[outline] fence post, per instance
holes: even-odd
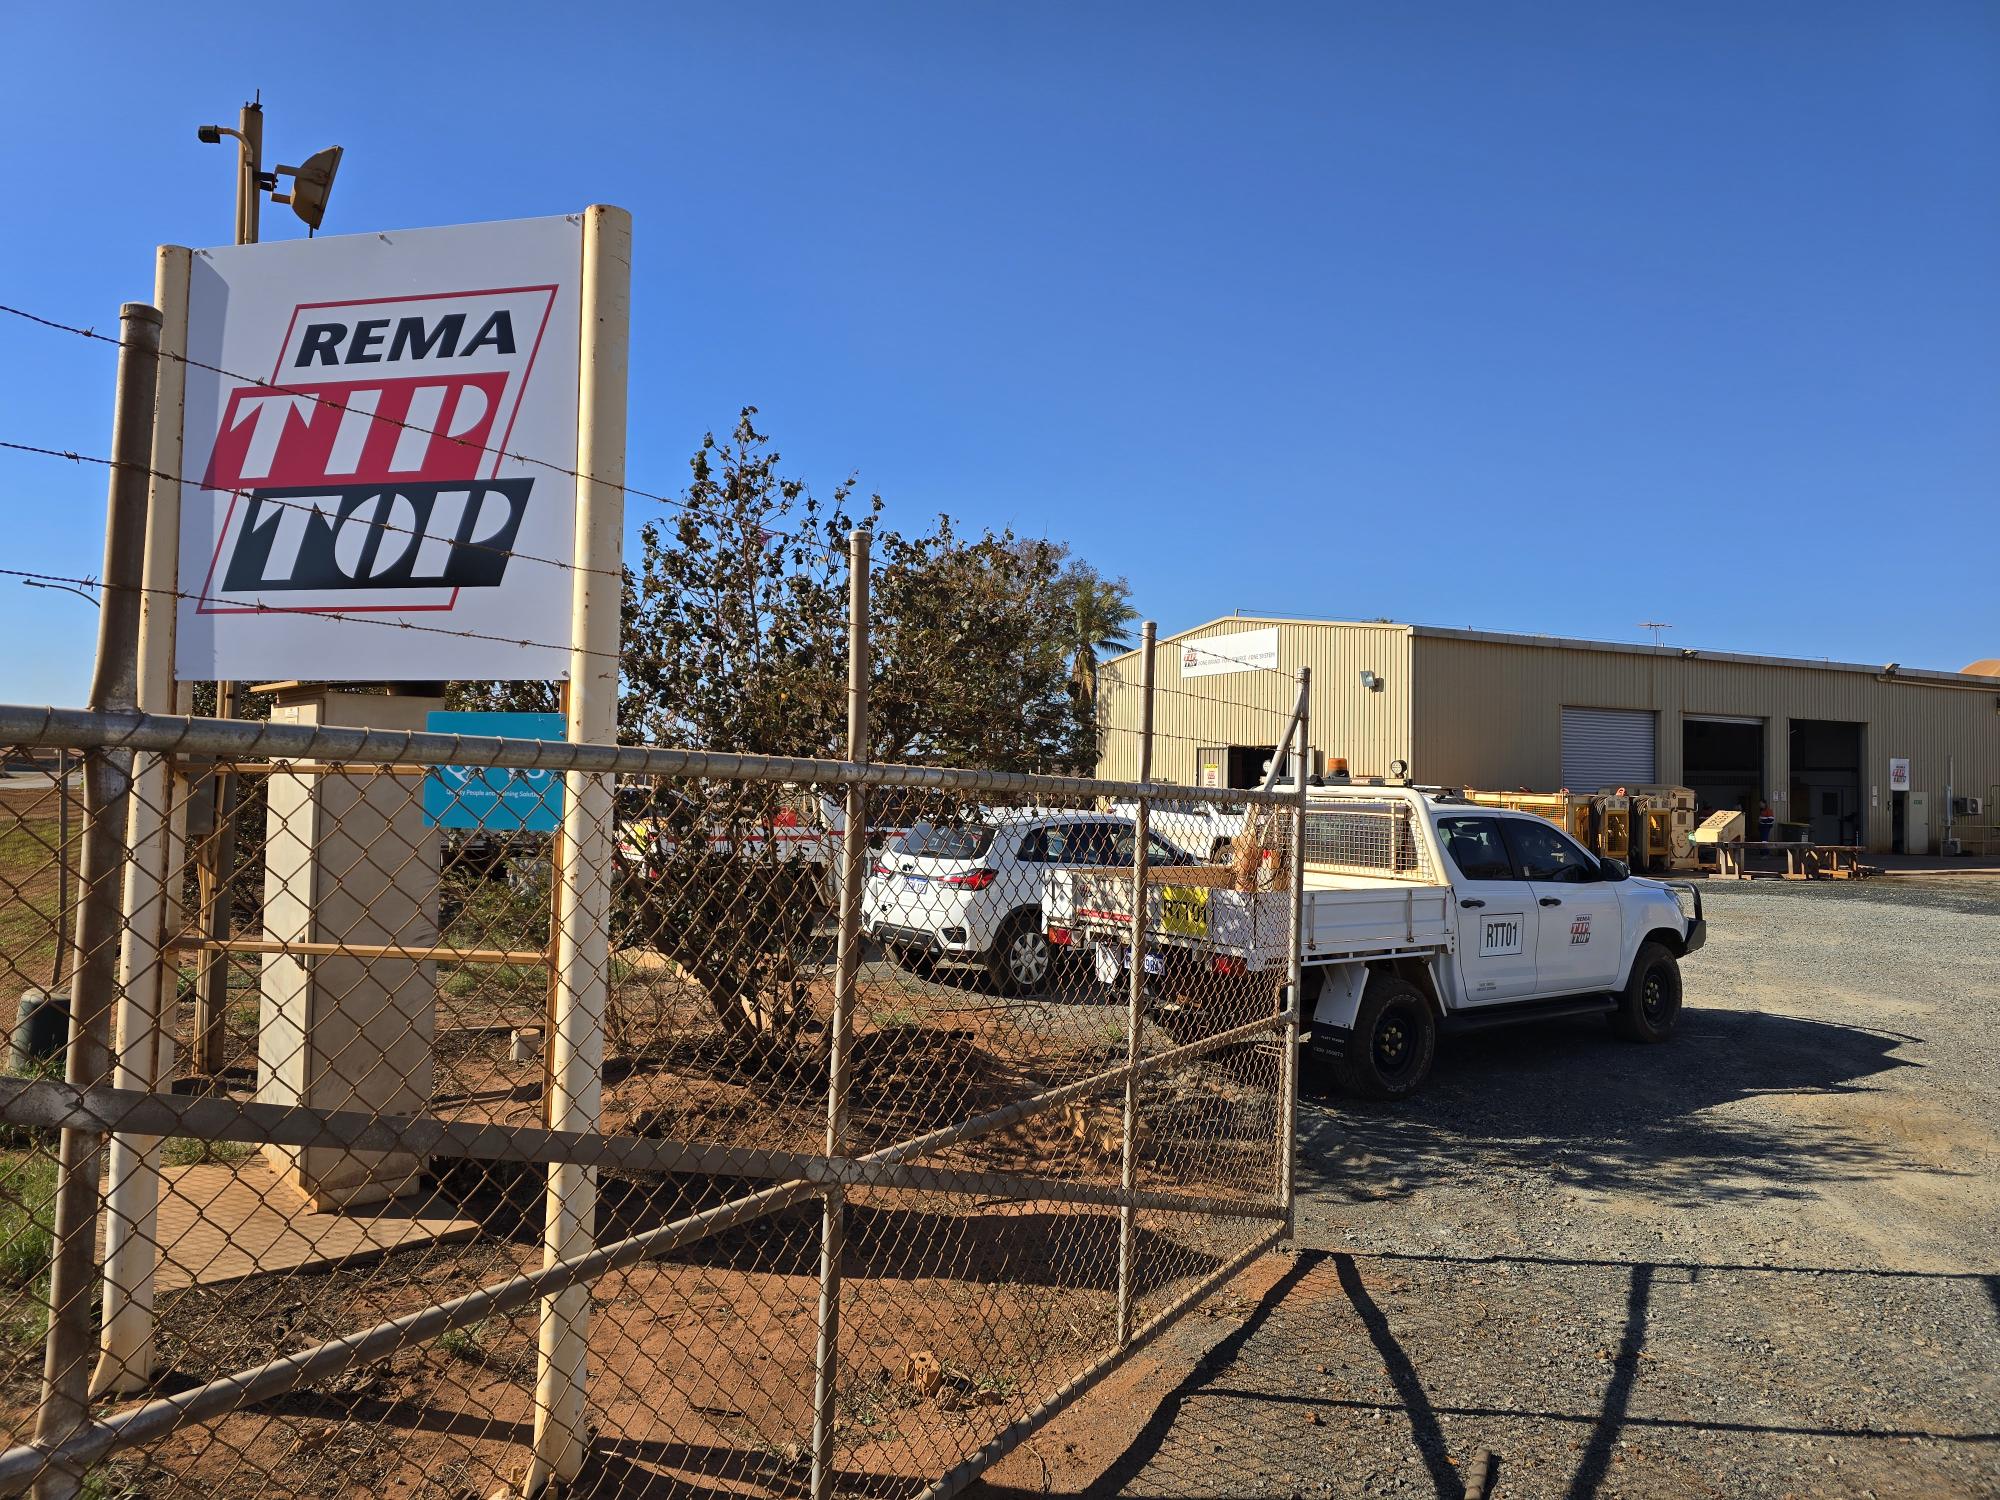
[[[154,1092],[167,1086],[169,1030],[161,1024],[166,998],[172,996],[179,958],[164,949],[170,909],[169,871],[173,857],[171,788],[166,755],[149,751],[134,758],[127,838],[132,857],[126,880],[120,938],[116,1086]],[[173,665],[180,508],[179,478],[186,366],[173,356],[185,351],[190,250],[167,245],[158,252],[156,299],[163,321],[146,523],[143,597],[139,607],[137,697],[142,712],[172,713],[176,704]],[[91,1381],[92,1397],[143,1390],[154,1368],[153,1282],[156,1270],[160,1140],[113,1133],[110,1141],[106,1185],[104,1296],[99,1360]]]
[[[581,349],[572,633],[567,700],[568,737],[571,742],[613,743],[617,733],[630,265],[631,216],[622,209],[594,204],[584,213],[580,307]],[[593,1131],[600,1125],[605,1014],[608,1005],[614,804],[610,774],[567,772],[556,884],[557,919],[554,1003],[546,1061],[545,1123],[556,1130]],[[524,1488],[532,1496],[576,1479],[587,1453],[585,1414],[590,1286],[579,1283],[541,1301],[533,1452]],[[595,1169],[554,1163],[548,1170],[544,1238],[545,1265],[584,1254],[594,1243],[597,1205]]]
[[[89,706],[98,711],[129,711],[137,707],[137,649],[161,313],[147,304],[122,305],[99,633]],[[79,1088],[102,1084],[110,1074],[110,1028],[116,987],[122,870],[131,756],[107,745],[85,752],[85,825],[80,856],[79,901],[73,946],[67,1080]],[[64,1129],[60,1142],[44,1372],[35,1425],[36,1444],[47,1447],[60,1443],[88,1420],[95,1242],[103,1135],[96,1130]],[[65,1500],[76,1493],[82,1476],[75,1468],[51,1466],[34,1483],[37,1500]]]
[[[196,849],[198,928],[201,937],[220,942],[230,938],[234,912],[230,894],[236,863],[238,807],[242,778],[219,770],[208,773],[211,813],[209,830]],[[226,1040],[230,959],[228,952],[203,950],[197,957],[193,1033],[194,1071],[213,1077],[223,1071]],[[241,705],[240,686],[227,680],[215,683],[215,717],[225,719],[237,718]]]
[[[842,834],[835,989],[829,1031],[826,1151],[829,1157],[843,1156],[846,1144],[848,1076],[854,998],[862,949],[861,912],[867,848],[867,799],[865,786],[857,780],[846,787]],[[816,1345],[811,1497],[822,1500],[834,1493],[835,1398],[838,1392],[841,1261],[844,1248],[844,1188],[829,1184],[823,1198],[817,1341]],[[847,761],[866,765],[870,755],[869,722],[870,651],[869,630],[869,532],[858,528],[850,533],[849,659]]]
[[[1152,766],[1156,623],[1148,620],[1142,625],[1142,672],[1137,777],[1139,788],[1136,804],[1128,984],[1127,1063],[1136,1063],[1140,1057],[1143,1019],[1145,941],[1148,904],[1150,809],[1150,782]],[[1120,1205],[1120,1216],[1116,1342],[1121,1348],[1131,1341],[1133,1330],[1136,1212],[1129,1203]],[[1136,1073],[1127,1077],[1124,1091],[1121,1142],[1121,1187],[1126,1194],[1134,1192],[1137,1182],[1137,1131],[1140,1083]]]
[[[1311,762],[1310,713],[1310,667],[1300,667],[1295,727],[1294,793],[1295,797],[1290,903],[1287,1019],[1281,1038],[1280,1077],[1280,1154],[1278,1196],[1285,1213],[1284,1228],[1287,1239],[1295,1235],[1296,1114],[1299,1077],[1299,1041],[1303,1019],[1303,950],[1306,934],[1303,917],[1306,809]]]

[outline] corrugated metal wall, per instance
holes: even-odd
[[[1296,698],[1296,672],[1301,665],[1312,668],[1312,744],[1328,758],[1345,755],[1355,776],[1386,774],[1390,760],[1410,757],[1411,690],[1409,627],[1391,624],[1333,624],[1244,617],[1226,619],[1157,642],[1154,771],[1157,780],[1191,785],[1197,783],[1196,753],[1201,747],[1270,745],[1281,736]],[[1140,657],[1134,653],[1106,663],[1101,672],[1099,775],[1128,780],[1136,774]],[[1243,633],[1270,626],[1279,630],[1277,671],[1250,670],[1183,678],[1184,647],[1207,637]],[[1371,691],[1361,684],[1364,670],[1380,678],[1381,689]]]
[[[2000,778],[2000,681],[1990,690],[1924,684],[1919,680],[1883,682],[1871,673],[1801,664],[1752,663],[1683,656],[1677,651],[1623,653],[1562,645],[1475,640],[1418,632],[1413,641],[1412,775],[1422,782],[1549,791],[1561,783],[1561,710],[1566,706],[1649,709],[1659,713],[1659,775],[1667,783],[1682,779],[1682,715],[1707,714],[1753,717],[1765,720],[1767,795],[1781,820],[1795,816],[1788,806],[1790,719],[1817,719],[1862,723],[1862,799],[1869,848],[1884,851],[1890,844],[1889,758],[1910,758],[1913,789],[1930,792],[1932,840],[1942,833],[1948,758],[1955,758],[1956,793],[1984,795]]]

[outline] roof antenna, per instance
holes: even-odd
[[[1639,628],[1650,630],[1653,634],[1653,643],[1656,648],[1664,645],[1663,633],[1675,627],[1665,622],[1648,621],[1639,623]]]

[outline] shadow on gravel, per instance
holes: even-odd
[[[1751,1096],[1872,1091],[1867,1079],[1909,1064],[1890,1054],[1907,1039],[1896,1034],[1744,1010],[1689,1008],[1672,1043],[1644,1048],[1615,1041],[1599,1020],[1556,1022],[1445,1040],[1424,1092],[1398,1105],[1372,1105],[1334,1096],[1303,1112],[1298,1172],[1301,1198],[1321,1193],[1365,1202],[1407,1196],[1438,1183],[1511,1170],[1572,1187],[1636,1193],[1691,1206],[1734,1199],[1802,1196],[1818,1183],[1874,1176],[1907,1165],[1890,1146],[1824,1129],[1722,1117],[1711,1107]]]
[[[981,1483],[970,1492],[982,1500],[1025,1500],[1034,1493],[1078,1500],[1232,1500],[1242,1496],[1375,1492],[1359,1470],[1373,1464],[1394,1475],[1394,1490],[1465,1500],[1481,1443],[1497,1439],[1499,1482],[1487,1494],[1510,1495],[1506,1448],[1513,1433],[1549,1430],[1528,1446],[1560,1452],[1561,1434],[1578,1434],[1569,1471],[1520,1479],[1532,1492],[1585,1500],[1615,1493],[1669,1494],[1677,1479],[1612,1469],[1621,1443],[1634,1434],[1686,1433],[1698,1440],[1730,1436],[1876,1443],[1900,1454],[1908,1443],[1982,1448],[2000,1444],[2000,1432],[1829,1421],[1746,1420],[1707,1410],[1680,1413],[1631,1410],[1653,1324],[1661,1319],[1655,1287],[1678,1271],[1770,1278],[1881,1277],[1924,1283],[2000,1285],[1991,1273],[1947,1273],[1505,1255],[1479,1256],[1301,1250],[1240,1323],[1198,1358],[1140,1422],[1109,1464],[1086,1483],[1023,1488]],[[1455,1332],[1442,1339],[1435,1312],[1406,1301],[1413,1288],[1400,1271],[1429,1267],[1433,1290],[1466,1269],[1499,1265],[1529,1270],[1594,1269],[1619,1291],[1615,1352],[1580,1400],[1511,1400],[1497,1383],[1493,1402],[1453,1400],[1437,1391],[1466,1388],[1466,1353]],[[1387,1388],[1360,1390],[1348,1329],[1363,1336]],[[1463,1426],[1447,1433],[1445,1421],[1491,1423],[1473,1439]]]

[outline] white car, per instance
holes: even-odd
[[[1213,862],[1226,863],[1245,823],[1245,810],[1241,805],[1227,807],[1211,802],[1192,799],[1177,801],[1168,796],[1153,801],[1150,813],[1150,830],[1183,849],[1206,854]],[[1111,811],[1126,816],[1133,815],[1136,803],[1113,802]]]
[[[1042,905],[1050,871],[1067,866],[1131,868],[1136,824],[1129,818],[1100,813],[1009,810],[961,823],[918,823],[876,859],[863,899],[864,928],[899,966],[915,970],[933,962],[982,966],[997,987],[1011,994],[1032,992],[1049,981],[1055,956],[1043,928]],[[1149,858],[1154,865],[1191,865],[1196,858],[1155,835],[1149,839]]]

